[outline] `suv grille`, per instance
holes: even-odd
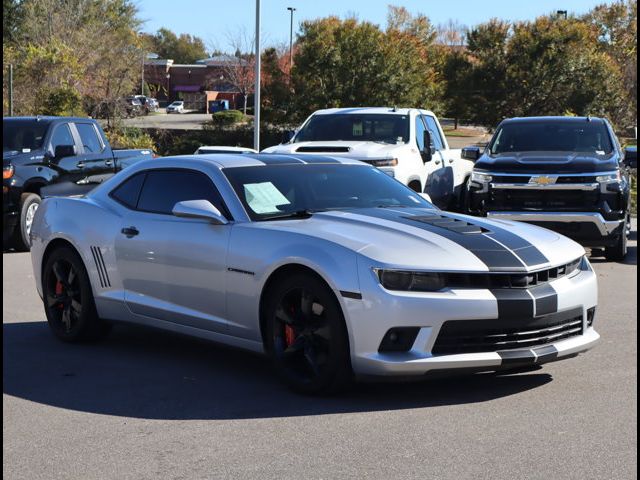
[[[515,349],[529,348],[547,344],[583,334],[583,316],[582,309],[575,309],[567,312],[558,313],[534,319],[530,318],[513,320],[471,320],[447,321],[442,326],[432,350],[433,355],[440,355],[487,352]]]
[[[305,146],[297,148],[296,152],[307,153],[321,153],[325,152],[332,153],[346,153],[350,151],[350,147],[330,146]]]

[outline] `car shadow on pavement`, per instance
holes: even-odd
[[[265,357],[198,340],[141,327],[117,325],[105,342],[86,345],[65,344],[53,338],[45,321],[24,323],[4,323],[3,328],[3,390],[5,394],[50,406],[84,412],[149,419],[234,419],[265,418],[392,410],[481,402],[516,394],[544,385],[552,380],[551,374],[543,373],[508,375],[487,374],[407,383],[360,383],[341,395],[313,398],[292,393],[278,381]]]

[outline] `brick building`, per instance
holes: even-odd
[[[206,111],[211,100],[228,100],[231,109],[242,108],[242,97],[230,83],[225,80],[224,64],[228,57],[220,56],[200,60],[193,64],[176,64],[170,59],[146,59],[144,66],[145,83],[148,85],[151,96],[156,98],[163,104],[178,100],[185,100],[185,109]]]

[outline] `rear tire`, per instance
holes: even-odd
[[[36,193],[22,193],[20,201],[20,214],[18,223],[15,228],[12,239],[13,247],[18,251],[29,251],[31,246],[30,239],[30,233],[35,214],[41,203],[41,199]]]
[[[628,250],[627,244],[628,240],[628,225],[629,221],[625,220],[625,224],[620,235],[615,245],[611,247],[605,247],[605,258],[609,261],[613,261],[618,262],[624,260],[627,254]]]
[[[111,325],[99,318],[97,313],[89,276],[78,253],[70,247],[63,246],[56,249],[48,256],[43,269],[42,281],[45,313],[50,327],[54,335],[64,342],[75,343],[86,341],[94,341],[105,337],[109,332]]]
[[[284,279],[267,292],[268,298],[265,310],[265,349],[271,357],[277,374],[282,381],[295,391],[308,394],[326,394],[342,390],[348,386],[352,379],[348,336],[341,307],[332,290],[320,279],[308,274],[298,273]]]

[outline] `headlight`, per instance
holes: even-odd
[[[474,182],[484,184],[484,183],[488,183],[492,181],[492,177],[491,175],[479,172],[473,171],[471,175],[471,181]]]
[[[366,160],[366,162],[373,166],[378,167],[388,167],[397,166],[398,164],[398,159],[396,158],[390,158],[388,159],[387,159]]]
[[[9,179],[13,177],[14,173],[14,169],[13,165],[9,164],[11,165],[5,166],[3,168],[3,179]]]
[[[403,291],[409,291],[432,292],[442,290],[445,286],[445,279],[444,275],[438,273],[424,272],[415,272],[392,270],[376,270],[380,282],[383,287],[388,290]]]
[[[595,180],[599,183],[601,183],[620,182],[622,180],[622,176],[620,171],[617,171],[617,172],[605,175],[597,176]]]

